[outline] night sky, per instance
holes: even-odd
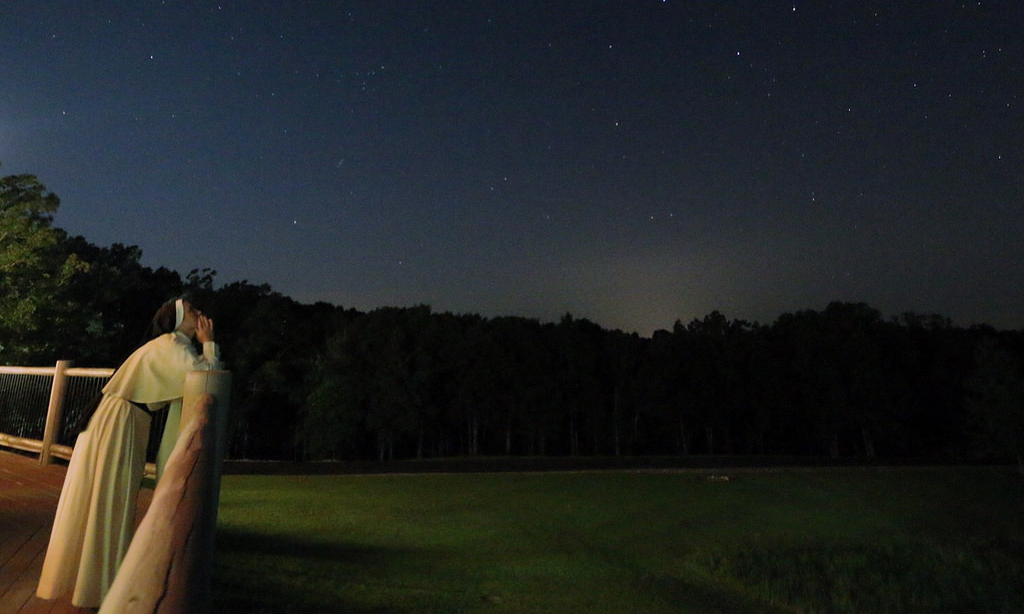
[[[33,173],[63,200],[54,224],[97,245],[138,244],[146,266],[216,269],[218,284],[247,279],[304,302],[323,301],[357,309],[428,304],[436,311],[523,316],[554,322],[564,313],[643,335],[719,310],[728,317],[770,323],[783,312],[823,308],[832,300],[865,302],[888,316],[908,311],[946,315],[959,325],[1024,326],[1024,2],[687,0],[415,2],[411,0],[230,2],[5,0],[0,15],[0,174]]]

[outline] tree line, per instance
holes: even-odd
[[[865,304],[833,302],[820,311],[807,310],[781,315],[771,326],[730,319],[717,312],[646,338],[600,327],[567,314],[557,324],[516,317],[490,318],[432,313],[428,306],[380,309],[341,320],[314,361],[305,404],[298,413],[297,454],[306,458],[417,457],[464,455],[654,455],[719,454],[955,459],[1010,458],[1020,453],[1024,415],[1024,347],[1021,332],[1000,332],[988,327],[957,328],[946,318],[907,313],[889,320]]]
[[[364,312],[324,303],[304,304],[246,280],[217,285],[215,270],[174,271],[140,265],[141,249],[120,244],[102,248],[52,226],[59,199],[30,174],[0,177],[0,360],[7,364],[46,364],[70,358],[79,366],[117,366],[140,342],[150,317],[162,301],[186,292],[217,322],[217,334],[234,381],[230,455],[242,458],[305,460],[513,455],[793,455],[841,458],[1020,459],[1024,450],[1024,331],[1005,331],[982,325],[959,327],[941,315],[906,313],[889,318],[864,303],[834,302],[821,309],[781,314],[771,325],[731,319],[716,311],[643,338],[566,314],[556,323],[514,316],[487,318],[473,314],[436,313],[428,306],[386,307]]]

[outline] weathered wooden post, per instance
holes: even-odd
[[[54,370],[50,396],[39,459],[40,465],[48,465],[51,461],[51,448],[56,441],[62,420],[66,383],[66,371],[73,362],[66,360],[58,360]]]
[[[205,395],[212,395],[216,400],[216,410],[210,417],[213,423],[214,433],[214,443],[207,497],[210,503],[205,509],[208,517],[202,520],[209,529],[209,543],[208,554],[212,555],[214,543],[214,532],[216,524],[223,459],[225,454],[228,411],[230,401],[231,373],[227,371],[198,371],[187,374],[182,409],[181,425],[186,425],[194,418],[200,405],[198,401]],[[212,556],[205,556],[205,563],[208,569],[212,563]]]
[[[231,380],[229,371],[192,372],[187,377],[179,437],[155,492],[147,514],[142,521],[100,610],[100,614],[204,614],[210,611],[210,582],[223,448]]]

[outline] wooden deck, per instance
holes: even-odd
[[[36,458],[0,450],[0,614],[76,614],[96,611],[91,609],[76,608],[66,599],[47,601],[36,598],[34,594],[41,568],[66,469],[64,465],[41,466]],[[144,488],[140,494],[136,521],[140,521],[152,497],[152,491]]]

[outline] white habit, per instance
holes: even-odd
[[[56,514],[37,592],[41,599],[52,599],[70,594],[74,606],[98,608],[111,584],[134,532],[137,497],[143,476],[150,425],[150,415],[130,402],[135,402],[156,409],[176,400],[179,409],[187,372],[219,369],[219,347],[213,342],[204,343],[201,357],[185,335],[176,331],[155,338],[136,350],[120,367],[103,389],[103,397],[87,428],[78,437],[66,475]]]

